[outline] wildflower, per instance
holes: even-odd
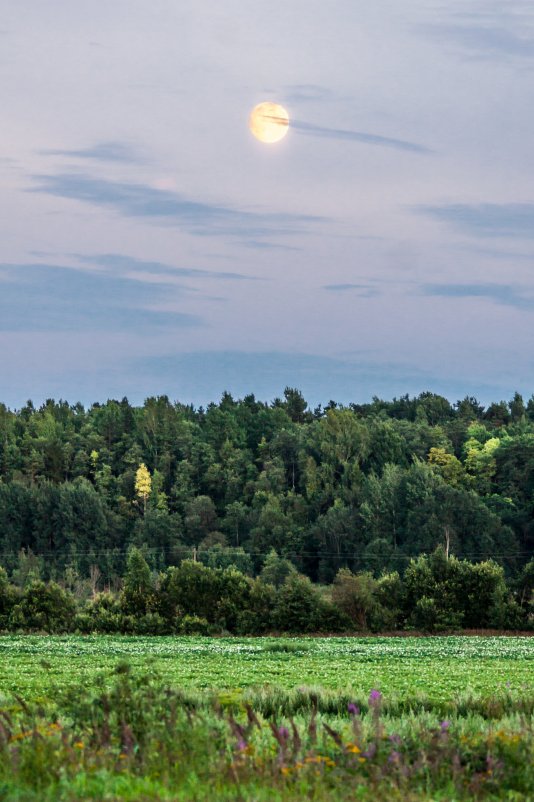
[[[369,705],[374,707],[379,705],[382,699],[382,695],[380,691],[373,689],[370,694],[369,699]]]
[[[349,715],[354,716],[358,716],[360,713],[359,707],[354,704],[352,702],[348,704],[348,711]]]
[[[349,753],[355,754],[359,754],[362,750],[355,744],[352,743],[348,744],[346,748]]]
[[[247,749],[247,745],[246,741],[242,738],[240,738],[237,743],[237,748],[239,751],[243,751]]]
[[[400,760],[400,754],[398,751],[394,750],[389,754],[388,761],[390,763],[398,763]]]
[[[451,722],[447,720],[445,720],[441,722],[440,725],[441,732],[447,732],[451,725]]]
[[[84,745],[82,741],[77,741],[73,744],[75,748],[79,749],[83,749],[84,747]]]
[[[286,740],[289,738],[289,732],[287,728],[281,725],[278,729],[278,733],[281,739]]]
[[[375,756],[377,751],[377,747],[376,744],[372,743],[369,747],[366,752],[362,752],[362,757],[371,759]]]

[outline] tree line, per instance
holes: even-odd
[[[70,591],[89,582],[95,591],[120,592],[131,548],[139,548],[153,574],[176,568],[189,559],[213,571],[238,570],[244,577],[259,577],[272,551],[313,583],[331,587],[342,569],[380,581],[382,576],[396,573],[403,579],[413,559],[442,547],[446,556],[475,564],[490,561],[501,567],[510,589],[519,583],[534,552],[534,396],[526,403],[517,392],[510,401],[484,406],[469,396],[454,404],[434,393],[342,406],[334,402],[311,410],[299,390],[287,387],[282,397],[267,404],[250,395],[238,400],[227,393],[206,408],[174,403],[165,396],[150,398],[139,408],[122,399],[85,406],[50,400],[37,409],[30,401],[17,411],[0,404],[0,559],[15,587],[24,587],[24,575],[55,582]]]
[[[383,573],[376,579],[369,571],[356,574],[346,568],[339,569],[331,586],[318,586],[297,571],[291,562],[271,551],[259,575],[253,579],[234,567],[212,568],[190,559],[159,572],[152,571],[140,550],[133,546],[128,555],[126,572],[119,592],[93,590],[91,598],[52,581],[46,583],[29,573],[23,587],[9,581],[5,568],[0,570],[0,630],[58,633],[194,634],[198,635],[221,634],[258,635],[275,632],[294,633],[341,633],[414,629],[430,632],[468,628],[526,629],[534,626],[529,602],[534,578],[534,560],[527,565],[515,583],[506,583],[503,568],[492,561],[473,563],[448,556],[443,548],[411,560],[402,577],[398,572]]]

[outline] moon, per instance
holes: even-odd
[[[278,142],[286,136],[289,128],[289,115],[285,108],[279,104],[272,102],[262,102],[256,106],[252,111],[249,118],[249,128],[253,135],[261,142],[271,144]]]

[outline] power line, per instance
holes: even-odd
[[[116,549],[110,548],[105,550],[75,551],[69,550],[62,555],[58,550],[42,551],[37,553],[32,551],[32,555],[36,557],[65,556],[65,558],[82,557],[117,556],[127,555],[131,549]],[[294,556],[337,557],[347,557],[360,558],[368,560],[380,560],[385,558],[381,555],[367,555],[361,552],[351,551],[346,552],[332,551],[305,551],[300,550]],[[512,557],[531,556],[534,552],[529,551],[490,553],[486,551],[474,552],[459,552],[458,556],[465,558],[484,557],[488,559],[497,557],[502,558]],[[144,547],[139,549],[144,553],[166,554],[173,550],[188,551],[193,551],[194,547],[183,546],[171,547],[166,549],[161,547]],[[224,553],[230,556],[233,551],[235,556],[268,556],[272,551],[238,551],[239,547],[225,547]],[[420,552],[416,555],[396,554],[387,555],[386,560],[411,560],[423,555],[429,554],[429,552]],[[0,552],[0,558],[19,557],[20,551],[14,552]],[[214,553],[209,549],[203,549],[195,548],[197,555]],[[285,557],[290,556],[282,554],[277,556]]]

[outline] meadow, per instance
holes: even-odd
[[[156,802],[166,800],[364,800],[448,801],[473,799],[524,802],[532,798],[534,755],[533,639],[518,637],[221,638],[77,637],[7,636],[0,638],[0,798],[9,802],[80,802],[84,800]]]
[[[267,685],[288,689],[304,686],[319,686],[326,689],[365,694],[372,688],[378,688],[386,695],[411,699],[420,696],[437,701],[446,701],[468,692],[487,697],[502,692],[522,694],[532,685],[534,639],[526,637],[493,637],[461,636],[426,637],[238,638],[93,636],[23,636],[0,636],[0,694],[18,693],[28,699],[47,698],[56,688],[79,684],[90,686],[101,672],[111,670],[120,662],[126,662],[135,670],[146,670],[147,664],[172,686],[195,690],[218,689],[232,691]]]

